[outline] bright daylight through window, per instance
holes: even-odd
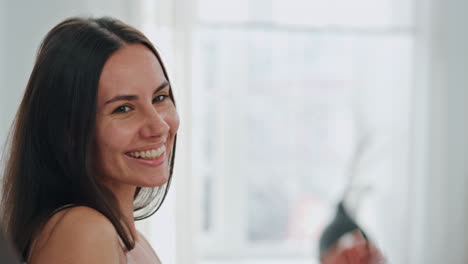
[[[413,31],[411,1],[371,0],[347,1],[266,0],[258,1],[230,1],[198,0],[197,24],[192,47],[192,111],[193,173],[202,195],[199,204],[199,263],[249,263],[276,263],[270,258],[279,259],[279,263],[312,263],[316,257],[319,237],[334,211],[334,206],[342,196],[350,177],[360,177],[372,195],[376,192],[387,200],[390,208],[406,196],[407,143],[409,136],[409,99],[411,91]],[[384,230],[385,221],[404,221],[405,207],[393,215],[370,206],[380,218],[368,220],[381,238],[392,241],[397,228]],[[365,141],[364,157],[355,158],[357,146]],[[388,186],[400,186],[398,197],[390,196]],[[372,185],[376,177],[387,185]]]

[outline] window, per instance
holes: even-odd
[[[322,230],[333,214],[333,207],[342,196],[352,174],[373,186],[370,196],[377,192],[388,200],[389,207],[406,197],[407,142],[409,137],[409,100],[411,88],[413,26],[411,1],[369,0],[352,1],[258,0],[227,1],[199,0],[197,4],[197,18],[191,47],[192,61],[192,162],[193,176],[201,194],[198,204],[200,214],[197,222],[199,263],[275,263],[312,263],[316,257],[317,241]],[[401,230],[382,229],[374,215],[366,217],[382,239],[392,241],[392,234]],[[383,211],[383,218],[405,221],[404,206],[395,216]],[[356,162],[356,150],[363,141],[367,142],[364,156]],[[401,193],[389,192],[397,186]],[[387,253],[393,254],[395,250],[390,246]]]

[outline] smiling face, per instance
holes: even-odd
[[[144,187],[151,187],[163,185],[169,179],[169,159],[177,130],[179,125],[179,119],[173,102],[169,96],[170,88],[160,63],[150,49],[140,44],[131,44],[123,47],[111,56],[105,64],[100,77],[98,90],[95,133],[96,150],[96,168],[99,180],[112,189],[119,188],[123,186]]]

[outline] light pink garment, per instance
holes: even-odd
[[[140,232],[139,235],[140,240],[136,242],[134,249],[128,252],[124,246],[123,248],[125,253],[126,259],[126,264],[161,264],[161,262],[159,258],[148,242]]]

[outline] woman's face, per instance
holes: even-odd
[[[125,46],[112,55],[105,64],[99,80],[95,133],[96,145],[96,167],[99,179],[105,183],[114,186],[128,185],[143,187],[150,187],[159,186],[167,182],[169,175],[169,158],[179,124],[179,119],[174,104],[169,96],[170,87],[157,58],[148,48],[140,44],[132,44]]]

